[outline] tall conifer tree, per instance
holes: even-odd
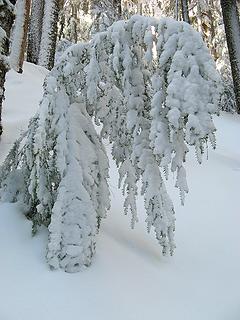
[[[232,74],[236,101],[237,111],[240,115],[240,27],[238,9],[236,0],[221,0],[221,4],[224,23],[227,41],[228,48]]]
[[[5,89],[4,87],[6,72],[8,71],[9,67],[6,57],[8,55],[9,51],[9,39],[14,17],[13,13],[13,9],[14,9],[10,2],[6,0],[3,0],[0,4],[0,12],[1,10],[0,19],[0,136],[2,133],[1,116],[2,112],[2,108],[4,97],[4,93]]]

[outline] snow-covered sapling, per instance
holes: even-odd
[[[146,220],[148,232],[152,227],[164,254],[172,254],[175,247],[174,240],[175,221],[174,208],[165,185],[169,172],[176,172],[176,186],[179,190],[182,203],[188,190],[184,165],[189,146],[194,146],[198,161],[201,163],[205,145],[208,140],[215,146],[214,127],[212,115],[218,112],[220,79],[212,59],[200,36],[189,24],[165,18],[159,20],[134,15],[130,20],[116,22],[104,32],[97,33],[89,43],[75,45],[69,48],[47,78],[44,85],[44,96],[37,114],[30,122],[26,138],[16,145],[2,167],[3,173],[0,177],[1,197],[13,201],[21,200],[25,204],[27,213],[33,222],[34,229],[43,224],[47,226],[49,231],[49,240],[47,258],[49,265],[54,268],[60,267],[69,272],[74,272],[90,264],[95,248],[96,234],[109,206],[108,175],[108,161],[102,141],[104,137],[112,143],[112,155],[118,167],[119,173],[119,184],[125,196],[124,213],[131,212],[131,222],[132,228],[137,221],[136,199],[138,194],[138,181],[143,182],[140,192],[144,197],[147,216]],[[92,120],[103,127],[99,136],[96,131]],[[17,179],[20,184],[12,186],[13,179]]]

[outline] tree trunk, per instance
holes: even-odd
[[[183,21],[184,21],[190,24],[190,21],[188,7],[188,0],[181,0],[182,14]]]
[[[59,12],[58,21],[59,25],[58,30],[58,41],[59,41],[64,38],[65,38],[64,28],[65,26],[66,19],[66,15],[64,6],[65,2],[64,0],[59,0]]]
[[[57,36],[57,26],[60,8],[60,4],[61,2],[57,0],[49,0],[45,2],[43,22],[42,35],[40,46],[39,60],[38,61],[39,65],[43,66],[48,69],[50,70],[53,68],[54,64]]]
[[[2,108],[4,97],[5,88],[4,87],[6,74],[9,68],[8,64],[5,58],[7,54],[8,56],[9,50],[9,41],[10,33],[12,26],[14,18],[13,10],[13,6],[9,5],[9,4],[6,0],[2,0],[4,1],[0,4],[0,9],[1,13],[0,18],[0,34],[4,34],[4,37],[0,37],[0,136],[2,133],[2,127],[1,120]]]
[[[230,0],[221,0],[221,4],[226,36],[228,48],[232,74],[236,101],[237,109],[237,113],[240,113],[240,30],[239,17],[238,13],[236,0],[228,1]]]
[[[72,3],[71,8],[71,17],[70,21],[71,27],[71,34],[70,36],[74,43],[77,43],[78,39],[77,29],[78,13],[77,7],[76,4]]]
[[[65,14],[64,10],[61,10],[59,14],[59,27],[58,36],[58,40],[60,40],[64,38],[65,38],[65,34],[64,30],[66,18],[65,19]]]
[[[38,59],[40,48],[40,44],[42,32],[43,15],[44,9],[44,0],[32,0],[31,13],[29,28],[28,41],[27,57],[27,61],[37,64],[38,63]]]
[[[214,13],[216,6],[215,4],[214,6],[214,0],[210,0],[209,3],[208,11],[207,12],[207,16],[209,17],[210,25],[210,37],[212,37],[208,40],[210,40],[210,51],[216,62],[219,57],[219,55],[217,46],[217,42],[215,41],[217,28],[216,23],[216,19],[214,19]]]
[[[175,0],[175,17],[174,15],[175,20],[179,20],[179,0]]]
[[[22,73],[22,69],[27,42],[27,38],[29,19],[30,12],[31,0],[18,0],[16,4],[16,16],[15,25],[11,50],[10,60],[10,64],[13,69],[20,73]]]
[[[30,10],[31,4],[31,0],[26,0],[25,3],[25,15],[23,29],[23,36],[22,40],[20,53],[19,58],[19,68],[18,72],[21,73],[22,73],[24,59],[27,43],[27,38],[29,22]]]

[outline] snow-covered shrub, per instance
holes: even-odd
[[[117,21],[105,32],[97,33],[88,44],[81,44],[70,47],[46,79],[44,87],[45,91],[38,114],[31,120],[25,141],[16,144],[2,167],[2,173],[0,177],[1,197],[13,201],[20,200],[25,203],[28,215],[33,222],[34,228],[42,224],[49,227],[49,240],[47,256],[48,263],[54,268],[60,267],[70,272],[78,271],[83,265],[89,265],[95,248],[95,238],[100,222],[109,206],[109,195],[107,183],[108,171],[108,163],[101,139],[106,137],[112,144],[112,154],[119,169],[119,183],[125,195],[124,209],[126,214],[130,209],[132,217],[132,228],[137,221],[136,198],[138,193],[137,182],[142,181],[141,193],[144,197],[147,216],[146,220],[148,232],[153,227],[164,254],[173,254],[175,221],[173,204],[167,192],[165,184],[169,171],[176,172],[176,186],[179,190],[182,203],[188,190],[184,165],[189,145],[194,146],[198,162],[201,163],[205,145],[208,140],[215,147],[214,126],[211,115],[218,112],[220,79],[212,59],[199,34],[188,24],[165,18],[159,20],[134,15],[129,21]],[[99,137],[92,123],[92,118],[103,127]],[[15,178],[20,183],[11,186]]]

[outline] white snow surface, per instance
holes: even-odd
[[[31,234],[31,223],[25,218],[16,204],[0,203],[0,250],[2,259],[0,267],[0,320],[63,320],[72,318],[90,320],[142,320],[155,319],[178,320],[240,320],[240,252],[239,248],[240,240],[239,226],[240,222],[239,197],[240,173],[240,116],[222,113],[220,117],[214,119],[217,130],[217,151],[209,149],[208,158],[204,160],[202,165],[198,165],[193,152],[188,155],[187,167],[189,192],[184,208],[180,204],[178,191],[172,188],[170,182],[168,187],[176,208],[176,240],[177,248],[173,257],[162,257],[161,250],[153,234],[146,234],[144,202],[140,197],[137,202],[140,221],[132,232],[130,228],[130,217],[123,216],[123,197],[117,187],[118,181],[117,171],[114,162],[110,160],[110,182],[112,205],[107,219],[103,221],[97,244],[97,252],[91,267],[75,274],[68,274],[61,271],[50,271],[45,260],[47,240],[47,231],[43,230],[32,239]],[[3,109],[4,134],[0,142],[0,160],[2,161],[14,140],[27,126],[28,120],[35,112],[42,94],[41,85],[47,70],[30,64],[25,64],[23,75],[10,71],[7,76],[6,97]]]

